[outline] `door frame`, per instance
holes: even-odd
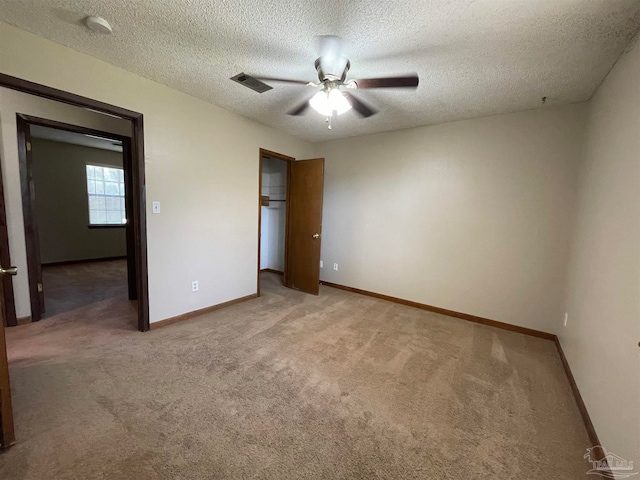
[[[144,148],[144,123],[143,114],[86,97],[0,73],[0,86],[25,93],[121,118],[130,120],[132,124],[131,151],[131,165],[133,242],[135,255],[136,284],[138,315],[138,331],[149,331],[148,265],[147,252],[145,163]],[[0,247],[4,247],[2,240],[3,234],[8,236],[6,222],[2,223],[1,212],[5,209],[4,197],[0,197]],[[13,295],[11,301],[13,305]]]
[[[33,162],[31,148],[27,148],[27,144],[33,143],[29,130],[30,126],[34,125],[81,134],[87,134],[121,142],[123,146],[123,168],[125,176],[125,205],[127,218],[133,218],[132,205],[133,192],[131,159],[133,155],[131,138],[122,135],[23,114],[17,113],[16,117],[18,140],[18,147],[24,226],[30,296],[31,314],[31,322],[40,321],[45,310],[43,290],[38,287],[42,282],[41,256],[35,200],[37,195],[33,178]],[[133,233],[133,223],[127,221],[125,236],[126,240],[128,284],[128,295],[130,300],[137,300],[136,262],[135,247]]]
[[[289,218],[289,210],[290,206],[289,199],[289,195],[291,168],[291,162],[295,162],[295,158],[262,148],[259,148],[259,167],[258,174],[259,178],[258,191],[258,250],[257,259],[257,296],[260,297],[260,272],[261,250],[262,200],[262,168],[263,164],[262,160],[263,156],[273,157],[286,162],[287,168],[286,200],[285,221],[285,247],[284,270],[284,285],[287,281],[287,271],[288,251],[287,244],[288,240]]]

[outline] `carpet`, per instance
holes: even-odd
[[[42,269],[45,303],[45,313],[43,318],[50,317],[96,303],[109,298],[122,296],[127,294],[127,260],[110,260],[102,261],[50,266],[43,265]]]
[[[262,297],[147,333],[140,333],[124,328],[95,328],[99,342],[81,337],[46,355],[28,347],[30,337],[59,338],[83,323],[82,314],[57,326],[55,318],[7,330],[18,443],[0,456],[0,479],[327,479],[582,479],[589,468],[582,456],[590,443],[553,342],[322,286],[318,297],[283,288],[276,274],[262,274]],[[100,315],[108,318],[108,307]]]

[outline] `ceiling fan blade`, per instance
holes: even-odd
[[[253,77],[259,79],[257,80],[266,81],[273,81],[277,82],[290,83],[303,85],[307,85],[311,82],[302,80],[288,79],[279,78],[273,77],[255,76]]]
[[[287,112],[288,115],[297,116],[304,114],[309,107],[310,106],[309,102],[309,98],[302,103],[295,107],[291,109]]]
[[[369,79],[354,79],[358,89],[387,88],[417,88],[419,81],[418,75],[414,75],[398,77],[373,78]]]
[[[376,114],[378,112],[374,108],[369,106],[351,94],[347,92],[342,92],[351,105],[354,110],[361,116],[366,118]]]

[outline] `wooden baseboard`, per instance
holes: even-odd
[[[154,330],[163,327],[176,323],[217,310],[247,301],[258,297],[257,293],[249,295],[218,304],[193,311],[156,322],[150,323],[150,330]]]
[[[376,298],[433,312],[448,316],[462,319],[481,324],[512,331],[553,341],[556,335],[541,331],[518,326],[502,322],[442,308],[385,295],[329,282],[322,281],[321,284],[331,287]]]
[[[597,458],[604,458],[605,454],[602,450],[599,438],[582,397],[566,357],[563,351],[559,338],[555,336],[554,341],[564,369],[577,405],[586,428],[592,447],[598,447],[594,453]]]
[[[69,265],[85,263],[89,263],[107,261],[124,260],[128,259],[126,255],[125,256],[105,257],[94,259],[88,259],[72,260],[56,262],[44,263],[41,265],[48,267]]]
[[[27,324],[32,322],[32,319],[30,315],[29,316],[19,317],[17,319],[17,325],[22,325]]]
[[[280,275],[284,275],[284,273],[283,271],[267,268],[266,269],[262,269],[260,270],[261,274],[263,272],[274,273]]]

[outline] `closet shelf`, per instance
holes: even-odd
[[[270,206],[268,205],[272,202],[286,202],[286,199],[270,199],[270,197],[266,195],[262,195],[261,198],[261,205],[264,206]]]

